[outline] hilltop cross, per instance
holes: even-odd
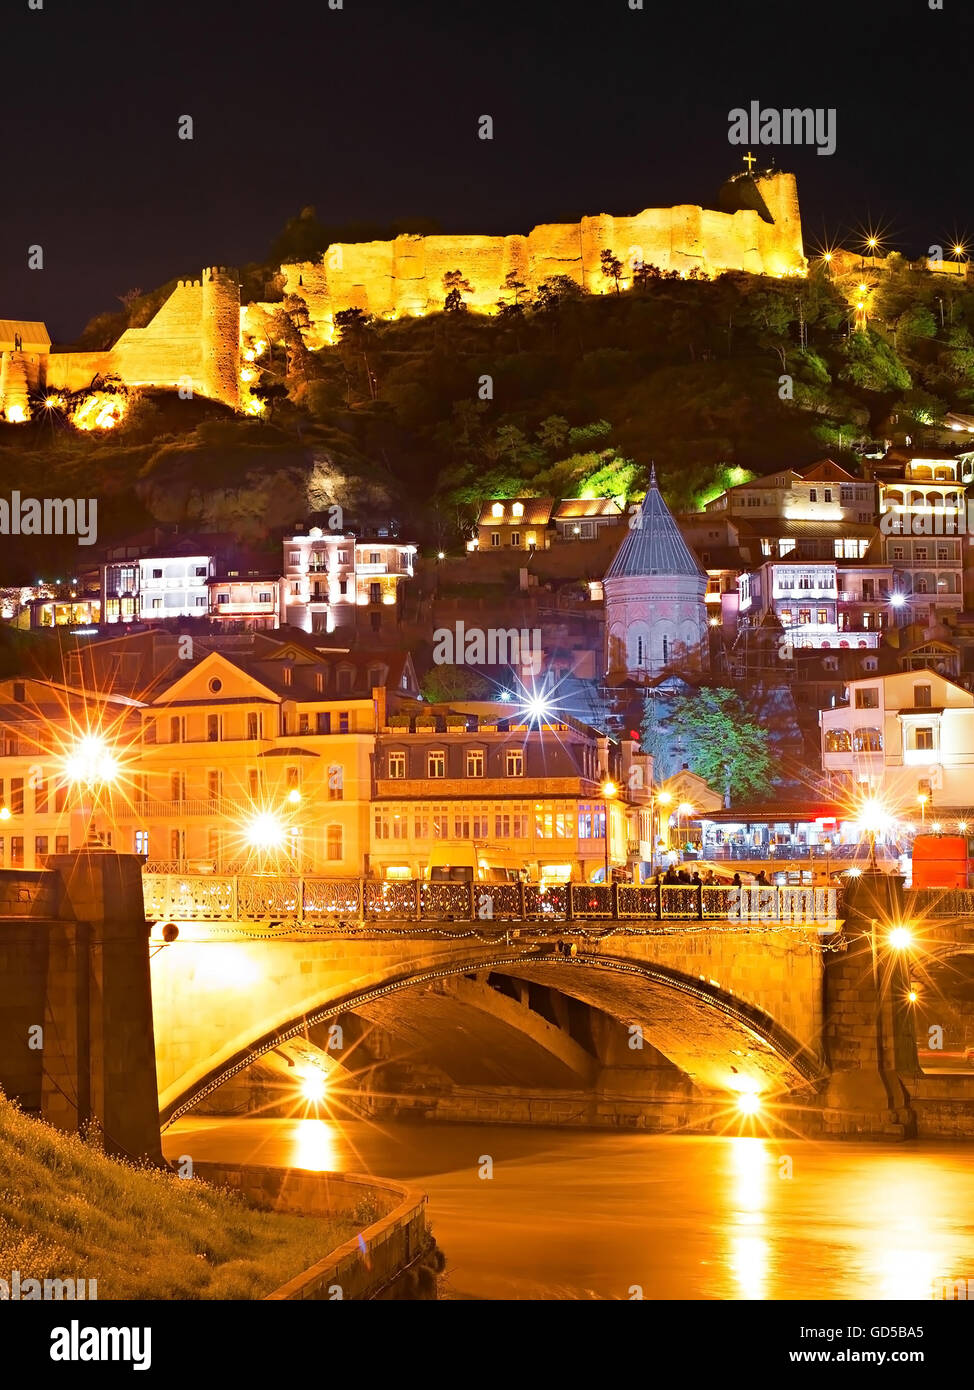
[[[752,166],[756,162],[756,158],[749,152],[743,157],[743,161],[748,165],[748,174],[750,175]]]

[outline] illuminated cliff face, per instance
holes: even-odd
[[[668,270],[712,275],[731,269],[776,276],[806,273],[795,179],[792,174],[780,173],[754,179],[750,185],[767,214],[748,206],[732,212],[709,211],[694,205],[648,210],[625,218],[602,213],[575,224],[547,224],[535,228],[526,236],[401,236],[392,241],[331,245],[320,261],[282,266],[286,294],[300,295],[308,304],[311,323],[307,336],[312,347],[332,340],[333,314],[355,306],[382,319],[442,311],[446,294],[444,274],[459,270],[472,288],[462,299],[472,311],[495,313],[498,301],[512,300],[504,280],[513,272],[531,291],[551,276],[566,275],[591,293],[603,293],[613,287],[602,272],[601,253],[607,249],[623,263],[622,286],[631,278],[633,266],[641,261]]]

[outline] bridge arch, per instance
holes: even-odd
[[[692,977],[665,965],[591,951],[570,959],[555,953],[513,956],[483,947],[478,953],[431,962],[414,962],[360,988],[353,985],[322,990],[320,999],[215,1059],[205,1059],[164,1093],[160,1119],[167,1128],[212,1092],[274,1048],[343,1013],[366,1011],[371,1003],[433,983],[480,972],[491,972],[550,986],[629,1025],[641,1025],[646,1039],[705,1091],[718,1092],[755,1088],[767,1093],[780,1094],[817,1085],[826,1076],[820,1059],[766,1011],[710,981]]]

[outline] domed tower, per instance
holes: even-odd
[[[26,356],[21,352],[15,351],[5,351],[0,356],[0,409],[8,423],[21,423],[27,421],[30,416],[28,391],[29,387]]]
[[[604,578],[606,653],[605,668],[607,679],[647,681],[674,666],[686,670],[704,670],[709,664],[709,639],[705,597],[707,578],[682,536],[659,491],[654,466],[646,496],[639,512],[630,517],[630,528]]]
[[[239,282],[235,274],[223,267],[204,268],[202,282],[202,393],[239,410],[240,404],[239,372],[240,360],[240,293]]]

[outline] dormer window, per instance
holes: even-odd
[[[512,515],[515,517],[519,517],[523,516],[524,509],[522,504],[519,501],[512,504]]]
[[[284,685],[288,687],[292,685],[293,675],[293,669],[289,664],[282,667],[282,680]]]
[[[502,518],[504,510],[503,504],[498,502],[493,504],[491,510],[491,514],[493,518],[498,519]]]

